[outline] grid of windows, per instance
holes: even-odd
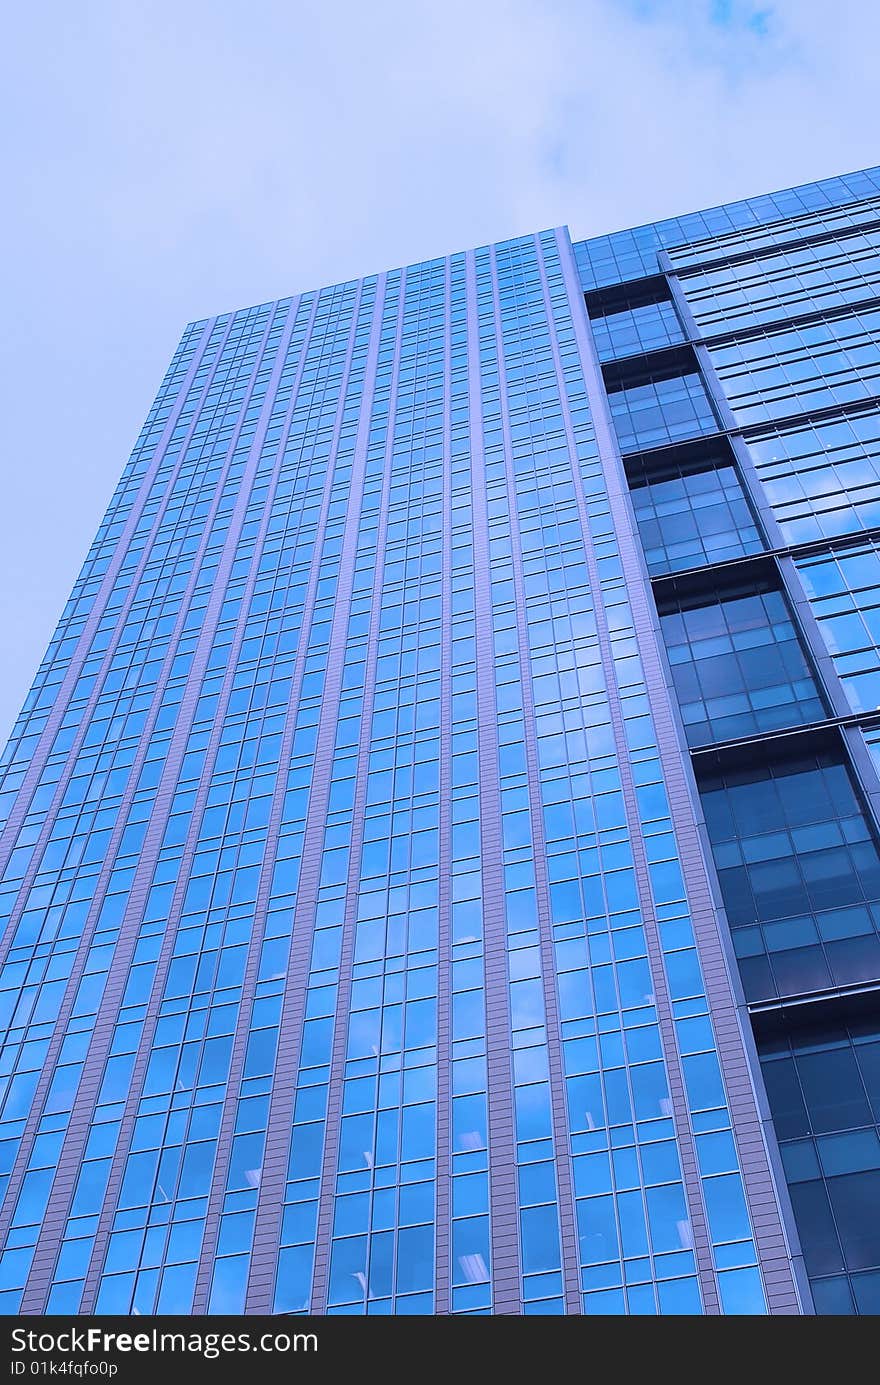
[[[710,349],[710,355],[738,423],[746,426],[873,397],[878,391],[880,367],[880,308],[799,326],[794,326]]]
[[[829,750],[793,758],[778,758],[700,774],[701,798],[725,906],[747,999],[754,1000],[791,996],[880,978],[880,855],[839,751]]]
[[[185,434],[229,328],[229,318],[221,318],[209,327],[205,322],[194,323],[187,328],[155,400],[70,597],[0,761],[0,828],[4,825],[46,725],[80,637],[93,610],[103,580],[113,564],[125,526],[136,526],[128,541],[136,553],[154,521],[159,499],[173,469]],[[151,472],[154,484],[148,492],[142,483]]]
[[[556,1171],[556,1151],[569,1135],[560,1109],[558,1035],[550,1006],[555,1007],[546,943],[542,936],[540,899],[547,891],[536,849],[535,814],[524,746],[533,733],[525,714],[520,627],[516,599],[524,561],[536,573],[540,552],[534,540],[543,518],[535,493],[535,471],[543,470],[563,428],[558,383],[547,348],[549,329],[542,324],[526,347],[523,342],[522,321],[542,303],[542,288],[535,257],[507,247],[493,255],[477,255],[476,274],[480,328],[480,378],[485,427],[498,423],[512,441],[514,478],[504,464],[504,446],[500,436],[487,437],[484,461],[487,486],[491,615],[494,643],[494,680],[498,725],[498,758],[508,960],[505,979],[513,1053],[512,1076],[517,1207],[522,1253],[522,1292],[526,1313],[564,1313],[559,1182],[571,1203],[569,1171]],[[558,507],[548,495],[564,564],[572,537],[565,506]],[[524,557],[513,531],[517,498],[525,510]],[[551,469],[559,485],[569,467]]]
[[[863,413],[847,414],[813,423],[803,421],[786,428],[751,436],[748,446],[767,498],[786,543],[793,544],[807,543],[880,527],[880,413],[875,409]]]
[[[436,444],[442,420],[442,355],[430,349],[444,306],[445,266],[439,262],[405,273],[399,341],[388,340],[389,399],[384,415],[399,422],[392,436],[380,436],[374,416],[371,441],[389,456],[388,493],[377,504],[384,530],[383,553],[377,558],[377,604],[365,675],[342,674],[344,690],[364,683],[364,706],[373,712],[368,742],[362,733],[358,761],[340,745],[356,738],[356,724],[344,736],[340,719],[330,803],[353,798],[349,817],[353,848],[360,847],[360,861],[349,861],[328,818],[319,899],[351,897],[353,951],[342,946],[341,991],[335,1010],[343,1044],[329,1073],[330,1087],[341,1081],[342,1117],[328,1121],[320,1215],[331,1237],[326,1290],[316,1269],[313,1296],[325,1294],[327,1313],[421,1313],[433,1311],[436,1184],[438,977],[439,683],[441,631],[440,549],[441,469]],[[285,1297],[292,1287],[280,1260],[276,1292]]]
[[[725,562],[761,551],[764,545],[735,468],[728,464],[710,462],[697,466],[682,464],[656,468],[648,464],[642,468],[631,467],[628,472],[633,509],[649,573],[657,575]]]
[[[189,761],[190,795],[181,802],[201,824],[197,834],[184,832],[188,818],[171,819],[155,874],[147,917],[181,914],[159,953],[154,993],[160,1000],[153,1040],[142,1044],[149,1061],[132,1093],[113,1163],[104,1216],[116,1203],[112,1221],[96,1251],[86,1293],[97,1291],[96,1305],[106,1311],[191,1310],[208,1214],[208,1196],[221,1178],[226,1185],[217,1277],[229,1295],[230,1246],[243,1246],[253,1227],[273,1062],[278,990],[277,941],[253,930],[253,912],[265,846],[280,738],[289,701],[306,600],[303,578],[315,548],[315,501],[324,489],[328,472],[319,457],[299,458],[296,439],[305,422],[291,417],[290,400],[311,364],[343,355],[358,298],[351,288],[314,305],[300,304],[300,332],[279,379],[255,482],[249,494],[233,573],[206,666],[202,706],[214,713],[214,736],[201,738],[202,756]],[[181,1264],[171,1276],[166,1265],[159,1286],[146,1253],[155,1254],[151,1226],[170,1220]],[[248,1038],[241,1086],[231,1138],[221,1142],[221,1124],[234,1110],[229,1088],[236,1031]],[[139,1185],[138,1171],[151,1160],[172,1160],[181,1160],[180,1183],[158,1181],[155,1194]],[[246,979],[250,961],[259,954],[255,997]],[[290,576],[286,604],[277,599],[279,572]],[[339,389],[327,393],[324,404],[332,418]],[[344,459],[337,480],[344,494],[348,477]],[[188,1129],[179,1121],[188,1104],[194,1108]],[[184,1148],[175,1150],[171,1129],[179,1129]],[[196,1040],[207,1034],[201,1066]],[[279,441],[288,428],[286,446],[279,457]],[[243,627],[237,618],[243,607],[249,617]],[[222,675],[232,662],[234,678]]]
[[[830,716],[805,649],[812,641],[837,712],[845,695],[856,715],[880,711],[880,649],[877,470],[878,286],[880,282],[880,204],[876,169],[844,179],[849,204],[834,208],[833,182],[788,191],[764,204],[762,218],[755,200],[575,247],[620,449],[631,454],[641,444],[670,451],[625,459],[633,514],[653,584],[674,688],[694,760],[708,831],[747,1000],[758,1013],[800,1015],[807,1002],[855,985],[869,1006],[880,990],[880,863],[872,822],[855,789],[850,751],[868,788],[875,787],[853,730],[838,737],[814,725]],[[816,1312],[880,1312],[880,1228],[858,1209],[876,1198],[880,1143],[873,1109],[878,1031],[876,1013],[857,1031],[836,1019],[816,1033],[792,1029],[790,1038],[760,1041],[765,1073]],[[699,332],[711,344],[697,351],[686,402],[677,399],[673,424],[645,384],[672,377],[675,354],[658,336],[665,283],[656,271],[669,263]],[[668,445],[705,425],[684,414],[702,391],[707,401],[723,389],[736,424],[748,430],[731,466],[709,457],[710,444]],[[811,543],[815,550],[739,566],[739,584],[730,565],[763,547],[746,492],[756,506],[772,549]],[[640,335],[623,306],[640,293],[652,303]],[[797,737],[781,736],[774,751],[730,745],[803,726]],[[867,752],[880,769],[880,732],[869,723],[863,734]],[[617,367],[610,322],[631,359]],[[868,530],[862,543],[839,541]]]
[[[880,708],[880,543],[874,542],[809,559],[798,560],[797,567],[823,636],[853,710],[860,712],[874,711]]]
[[[705,590],[661,605],[661,626],[688,743],[693,746],[752,736],[769,731],[822,719],[826,710],[781,591],[753,583]]]
[[[620,559],[622,546],[609,503],[607,459],[593,442],[579,449],[583,493],[582,530],[592,537],[583,551],[592,586],[602,601],[595,607],[597,639],[614,660],[615,677],[599,700],[590,697],[588,719],[600,729],[607,716],[618,714],[630,752],[618,758],[619,779],[603,778],[595,817],[602,869],[633,870],[643,926],[638,932],[617,899],[608,951],[602,921],[588,917],[598,898],[589,856],[580,868],[591,976],[596,956],[621,961],[619,925],[649,953],[656,987],[667,991],[674,1044],[664,1043],[673,1114],[680,1139],[685,1110],[694,1143],[720,1308],[725,1314],[765,1312],[766,1305],[731,1127],[732,1123],[677,845],[645,670],[638,653],[634,611]],[[656,1301],[661,1312],[695,1311],[697,1290],[676,1214],[682,1210],[664,1155],[662,1126],[658,1125],[658,1145],[636,1137],[645,1185],[656,1179],[667,1187],[644,1190],[655,1245]],[[605,1180],[604,1144],[593,1143],[589,1129],[580,1150],[586,1156],[579,1165],[586,1182],[577,1185],[582,1282],[601,1311],[620,1311],[622,1303],[614,1266],[592,1261],[597,1248],[588,1236],[590,1212],[606,1213],[605,1195],[615,1187],[625,1193],[636,1166],[627,1150],[633,1139],[625,1124],[611,1131],[611,1190]],[[621,1021],[615,1017],[611,984],[596,1004],[601,1069],[621,1052],[612,1036],[620,1028],[629,1065],[639,1052],[650,1059],[650,1022],[659,1017],[659,995],[640,1008],[621,1001]],[[572,851],[583,828],[578,808],[589,787],[586,774],[565,771],[565,760],[576,743],[566,734],[566,751],[557,740],[549,754],[545,806],[560,804],[574,826],[573,841],[560,842],[571,874]],[[564,371],[570,408],[575,416],[582,399],[582,374],[571,365]],[[558,666],[564,712],[577,713],[567,657]],[[626,1292],[627,1311],[651,1311],[649,1292],[637,1281]],[[563,1046],[570,1038],[579,1064],[591,1050],[575,1041],[593,1032],[572,1025],[563,1031]],[[687,1234],[696,1241],[695,1222],[700,1215],[685,1184],[690,1226]],[[591,768],[601,743],[588,730],[585,761]],[[567,885],[559,901],[577,912],[578,895]],[[577,640],[573,666],[579,670],[587,658],[587,645]],[[616,980],[622,998],[629,977],[622,967]],[[628,1214],[626,1200],[618,1199],[621,1230]],[[572,312],[560,297],[567,327]],[[554,649],[558,648],[560,628],[554,620]],[[580,622],[571,628],[581,636],[589,629]],[[658,930],[649,944],[649,919]],[[670,1055],[680,1054],[679,1071]],[[634,1273],[644,1272],[637,1258]]]
[[[46,939],[38,970],[60,978],[45,992],[55,1015],[60,1011],[47,1066],[53,1081],[34,1088],[29,1129],[19,1120],[7,1148],[14,1155],[23,1134],[34,1143],[24,1147],[7,1244],[29,1249],[17,1256],[19,1287],[3,1272],[9,1305],[20,1299],[21,1272],[32,1257],[53,1190],[57,1165],[46,1167],[43,1134],[64,1135],[75,1102],[96,1101],[94,1124],[73,1193],[65,1259],[58,1264],[65,1304],[77,1306],[145,1018],[143,1009],[159,950],[155,936],[163,926],[156,908],[161,887],[150,897],[143,922],[133,935],[125,908],[143,859],[142,845],[197,645],[221,550],[229,532],[253,434],[271,374],[273,356],[283,337],[286,309],[276,314],[271,304],[230,324],[214,375],[202,401],[212,432],[177,424],[186,445],[182,462],[172,470],[171,490],[144,521],[159,520],[139,571],[134,563],[116,582],[121,596],[130,589],[126,619],[117,615],[111,598],[91,650],[111,648],[109,656],[92,655],[80,678],[92,697],[80,724],[78,755],[64,758],[64,810],[47,817],[45,796],[29,835],[27,858],[12,856],[6,868],[6,882],[24,875],[25,886],[12,919],[12,946],[4,970],[21,1014],[16,946],[41,929]],[[120,1024],[111,1032],[109,1052],[90,1042],[100,1014],[107,1018],[104,995],[134,947],[134,960]],[[181,848],[169,846],[157,872],[159,880],[171,879]],[[196,726],[190,735],[191,769],[202,760],[197,747],[205,734]],[[185,771],[176,805],[187,803],[190,788]],[[13,1020],[6,1043],[23,1037]],[[176,1266],[166,1265],[169,1282],[178,1278]],[[158,1270],[152,1270],[153,1294],[158,1290]],[[112,770],[115,792],[107,794]],[[159,1200],[169,1201],[164,1183]]]
[[[880,1030],[875,1019],[847,1024],[828,1024],[761,1041],[761,1064],[817,1311],[829,1314],[880,1314]]]
[[[718,425],[716,416],[699,373],[661,370],[654,372],[649,370],[630,383],[611,389],[608,396],[611,414],[621,451],[628,452],[661,446],[717,431]]]
[[[684,334],[673,304],[668,298],[658,300],[646,294],[646,301],[640,303],[638,295],[632,295],[626,303],[601,314],[591,314],[591,325],[600,361],[614,360],[675,345],[684,341]]]
[[[520,1209],[526,1311],[553,1311],[532,1301],[553,1291],[557,1228],[566,1224],[562,1179],[552,1182],[551,1142],[558,1128],[551,1003],[559,1024],[565,1085],[564,1110],[572,1150],[578,1259],[583,1310],[588,1313],[700,1312],[701,1304],[688,1196],[674,1149],[675,1126],[657,1007],[646,931],[641,922],[632,835],[649,838],[651,905],[664,917],[662,968],[683,1018],[678,1034],[686,1085],[682,1103],[697,1130],[717,1133],[722,1145],[731,1123],[692,937],[684,912],[682,880],[658,774],[657,752],[637,660],[632,660],[632,623],[615,561],[597,572],[573,518],[579,499],[561,443],[566,415],[548,406],[546,390],[553,378],[540,336],[527,356],[508,328],[504,377],[512,401],[517,381],[542,382],[543,452],[535,409],[531,439],[514,440],[506,478],[515,488],[518,524],[507,523],[501,485],[495,485],[497,570],[493,585],[496,631],[506,633],[496,655],[503,794]],[[764,1311],[765,1304],[742,1187],[731,1147],[720,1165],[700,1165],[722,1306],[726,1312]],[[643,790],[638,827],[628,822],[605,682],[600,628],[607,629],[623,700],[623,714]],[[603,552],[610,561],[613,540],[601,494],[604,478],[594,444],[584,438],[577,445],[595,533],[606,536]],[[507,607],[512,595],[523,602],[532,665],[525,700],[519,695]],[[518,711],[523,702],[534,704],[536,764],[544,814],[529,813],[521,745],[529,756],[533,733]],[[546,247],[548,296],[562,341],[570,340],[570,311]],[[538,297],[538,284],[529,285],[531,257],[520,251],[512,266],[520,313]],[[564,372],[571,410],[584,398],[581,374],[573,363]],[[513,594],[502,534],[519,534],[512,548]],[[493,475],[502,478],[500,449]],[[546,854],[533,851],[543,834]]]
[[[682,274],[681,285],[698,326],[704,335],[724,334],[781,321],[798,315],[831,310],[877,297],[880,286],[880,230],[874,228],[818,244],[798,246],[784,251],[769,251],[757,258],[725,266]]]
[[[876,167],[650,224],[576,243],[574,249],[584,291],[605,285],[621,283],[658,273],[658,249],[667,248],[675,266],[697,263],[772,244],[781,238],[800,239],[824,230],[832,231],[878,218],[880,168]]]
[[[776,210],[783,215],[783,219],[750,216],[743,219],[743,229],[730,230],[708,237],[695,237],[669,248],[669,256],[674,271],[681,272],[696,265],[733,261],[742,256],[750,257],[777,247],[821,237],[845,234],[849,228],[873,224],[880,216],[880,166],[840,178],[808,185],[771,196],[773,200],[780,199]],[[839,206],[833,194],[845,184],[849,195],[840,197]],[[782,202],[788,203],[783,214]]]

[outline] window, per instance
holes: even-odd
[[[705,770],[699,774],[701,798],[746,997],[751,1000],[794,995],[880,977],[880,858],[839,749],[833,746],[798,758],[767,758],[729,769]]]
[[[761,1064],[817,1312],[832,1314],[880,1314],[880,1027],[876,1018],[860,1022],[833,1024],[798,1031],[761,1042]]]
[[[628,468],[632,504],[649,572],[655,575],[728,561],[763,550],[764,545],[735,468],[720,459],[690,465],[686,462],[670,465],[658,470]]]
[[[699,372],[695,369],[683,371],[678,364],[665,367],[661,365],[620,382],[608,380],[608,396],[610,409],[621,452],[651,448],[718,431],[718,421]]]
[[[825,708],[781,592],[758,582],[741,586],[717,587],[661,606],[661,626],[689,745],[699,745],[744,737],[824,718]]]

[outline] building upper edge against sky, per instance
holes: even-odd
[[[572,241],[583,289],[598,288],[656,272],[656,251],[708,236],[721,235],[750,226],[768,225],[809,209],[799,195],[808,190],[819,199],[813,209],[843,206],[880,190],[880,164],[715,205],[627,228],[623,228]],[[324,292],[369,279],[383,272],[397,272],[426,265],[446,256],[435,256],[403,266],[395,266],[325,285],[313,286],[258,303],[235,306],[218,313],[221,317],[254,310],[310,292]],[[644,262],[639,274],[596,275],[593,270],[593,260],[614,259],[612,247],[629,241]],[[571,228],[565,223],[559,227],[541,228],[527,235],[560,230],[571,236]],[[493,243],[500,247],[519,241],[522,236],[512,236]],[[208,321],[208,316],[186,322],[183,331]],[[800,206],[782,206],[783,199],[798,199]],[[456,249],[449,254],[468,253]]]

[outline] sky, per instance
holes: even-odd
[[[0,65],[0,139],[6,211],[0,221],[5,329],[0,337],[0,746],[10,730],[184,325],[192,319],[564,223],[579,239],[880,162],[876,56],[880,48],[880,5],[868,0],[602,0],[110,0],[47,0],[7,8]]]

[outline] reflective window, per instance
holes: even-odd
[[[875,726],[864,730],[863,734],[866,745],[879,773],[880,771],[880,727]]]
[[[681,325],[670,297],[668,285],[662,279],[659,284],[655,281],[642,288],[635,287],[623,298],[616,296],[605,305],[600,302],[590,305],[591,325],[599,359],[605,361],[645,353],[682,342],[685,338]]]
[[[737,1112],[717,1041],[658,737],[633,591],[627,588],[576,339],[582,313],[554,232],[223,316],[189,332],[41,671],[4,763],[3,802],[17,814],[0,895],[9,948],[0,976],[0,1179],[9,1182],[0,1273],[0,1308],[132,1314],[251,1311],[401,1314],[490,1312],[502,1294],[529,1313],[559,1314],[576,1294],[585,1313],[700,1313],[704,1255],[711,1253],[724,1312],[766,1310],[733,1127]],[[643,448],[716,428],[689,347],[675,346],[612,394],[621,433]],[[731,478],[716,471],[710,499],[699,467],[676,474],[708,560],[753,540]],[[600,329],[613,351],[657,345],[674,331],[666,302],[632,296]],[[670,564],[685,556],[671,491],[651,500]],[[725,625],[751,717],[764,709],[748,676],[746,623]],[[772,199],[760,214],[825,207],[855,183]],[[686,233],[721,234],[744,221],[721,209],[680,221]],[[700,1162],[679,1160],[679,1119],[689,1120]],[[849,880],[863,839],[843,815]],[[764,619],[784,648],[788,633],[765,608]],[[53,745],[47,715],[64,688]],[[656,246],[644,228],[624,244]]]
[[[834,308],[876,297],[880,283],[880,230],[871,229],[815,245],[801,245],[785,250],[775,250],[749,260],[683,275],[680,284],[703,334],[732,333],[737,329],[780,321],[799,314]]]
[[[663,605],[661,623],[688,743],[698,745],[743,737],[824,718],[824,705],[781,592],[754,584],[710,590]]]
[[[724,210],[741,212],[739,217],[730,216],[723,233],[715,234],[710,239],[692,236],[688,243],[670,247],[670,257],[677,270],[696,263],[702,264],[724,259],[748,250],[759,252],[781,242],[796,242],[832,232],[844,232],[849,227],[872,222],[880,216],[880,199],[875,195],[880,187],[880,170],[873,168],[856,173],[851,180],[846,177],[826,180],[733,204]],[[738,221],[741,229],[728,229]],[[742,213],[747,209],[750,214],[747,218]]]
[[[738,423],[748,425],[856,401],[876,395],[880,378],[880,308],[777,331],[710,349],[711,356]]]
[[[786,543],[804,543],[880,526],[880,413],[876,409],[860,414],[850,414],[814,423],[802,422],[791,427],[761,434],[749,440],[749,449]]]
[[[880,1314],[880,1027],[876,1019],[806,1030],[761,1042],[761,1064],[816,1309],[819,1314]]]
[[[797,567],[823,636],[854,711],[873,711],[880,708],[880,544],[874,542],[814,558],[798,560]]]
[[[573,247],[584,290],[655,274],[658,268],[657,250],[666,247],[676,268],[725,258],[749,248],[757,250],[782,239],[797,240],[877,219],[880,170],[873,168],[731,203],[576,243]]]
[[[727,561],[762,550],[763,544],[735,468],[731,465],[706,465],[699,469],[681,465],[667,467],[660,471],[629,472],[632,503],[649,572],[658,574]]]
[[[718,422],[699,373],[662,370],[641,375],[631,383],[619,386],[611,385],[608,392],[609,405],[620,448],[624,452],[650,448],[717,431]]]
[[[702,803],[746,997],[751,1000],[798,994],[880,977],[880,855],[856,796],[850,775],[837,750],[830,749],[795,759],[771,759],[727,770],[705,770],[699,776]]]

